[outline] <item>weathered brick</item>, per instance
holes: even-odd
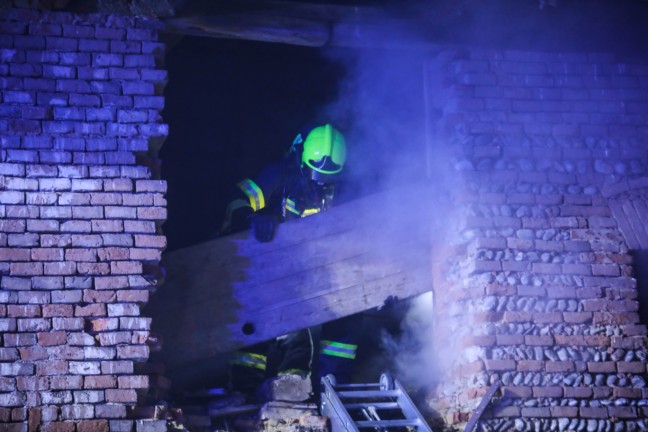
[[[100,363],[95,361],[69,361],[69,373],[76,375],[96,375],[100,374]]]
[[[74,403],[100,403],[105,402],[104,391],[102,390],[84,390],[82,391],[74,391],[73,393]],[[93,376],[87,376],[85,377],[78,377],[84,379],[84,380],[97,378]]]
[[[98,375],[89,375],[84,377],[84,389],[98,389],[117,388],[117,381],[116,376],[112,375]],[[98,364],[100,362],[93,362]]]
[[[117,428],[113,429],[111,428],[110,423],[106,420],[84,420],[78,422],[76,426],[76,432],[102,432],[117,431]]]
[[[83,380],[83,376],[67,375],[62,376],[55,376],[51,377],[50,382],[50,386],[52,390],[73,390],[82,388]]]

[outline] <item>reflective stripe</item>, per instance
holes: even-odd
[[[285,209],[290,212],[299,216],[300,214],[296,208],[296,205],[293,199],[287,198],[285,201]]]
[[[251,206],[255,212],[265,207],[265,202],[263,193],[259,186],[255,182],[250,179],[246,179],[236,184],[247,196],[249,200]]]
[[[252,353],[240,351],[236,351],[230,361],[233,364],[264,370],[266,369],[266,356],[259,354]]]
[[[325,340],[322,340],[320,344],[321,348],[321,353],[326,355],[350,359],[355,359],[357,349],[357,345],[343,343]]]
[[[320,212],[322,210],[318,208],[312,208],[306,209],[300,213],[296,206],[295,201],[289,198],[286,198],[285,203],[285,209],[290,212],[301,217],[306,217]]]
[[[306,217],[320,212],[320,209],[318,208],[313,208],[309,209],[306,209],[302,212],[301,217]]]

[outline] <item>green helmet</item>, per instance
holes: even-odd
[[[342,171],[346,158],[346,144],[344,136],[330,124],[325,124],[314,128],[309,132],[303,144],[303,149],[301,158],[302,164],[302,169],[315,181],[324,183],[333,181],[336,174]]]

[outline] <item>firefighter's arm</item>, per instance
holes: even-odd
[[[278,165],[270,165],[263,170],[253,179],[247,178],[236,184],[238,198],[232,200],[228,206],[224,225],[229,227],[229,232],[240,231],[251,227],[257,240],[263,242],[271,241],[274,237],[281,213],[273,199],[280,188],[281,174]]]

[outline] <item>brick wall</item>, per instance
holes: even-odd
[[[0,13],[0,421],[2,430],[102,431],[165,430],[164,421],[133,420],[150,384],[148,376],[137,367],[148,359],[149,319],[139,314],[157,281],[146,275],[154,272],[166,242],[158,227],[166,217],[165,188],[155,167],[156,148],[167,134],[167,126],[161,122],[162,92],[167,73],[156,62],[165,49],[157,40],[157,32],[144,21],[113,16],[83,15],[19,8],[3,8]]]
[[[633,258],[608,201],[615,184],[644,186],[648,167],[648,65],[621,64],[611,55],[476,51],[447,51],[429,63],[429,96],[436,116],[429,119],[434,129],[436,147],[451,154],[456,188],[453,196],[458,224],[454,244],[438,254],[435,290],[437,311],[435,318],[442,384],[432,404],[452,424],[463,424],[477,406],[490,384],[500,382],[504,389],[480,424],[486,430],[646,430],[648,411],[646,328],[639,320],[636,281],[633,277]]]

